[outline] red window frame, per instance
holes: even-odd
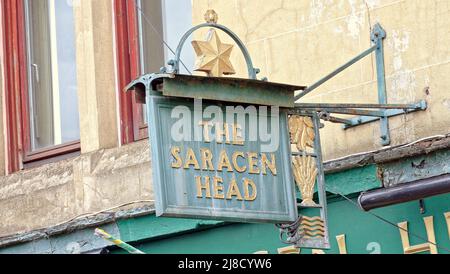
[[[39,150],[32,151],[31,147],[30,132],[29,110],[28,105],[28,85],[26,45],[25,20],[24,0],[1,0],[2,10],[3,44],[4,54],[5,76],[5,102],[6,128],[7,164],[6,169],[9,174],[20,170],[20,169],[54,161],[73,156],[79,153],[81,148],[80,141],[77,141]]]
[[[140,75],[139,40],[136,5],[134,0],[114,0],[114,10],[116,38],[118,82],[120,94],[119,98],[121,133],[121,140],[122,144],[126,144],[141,140],[148,138],[148,126],[142,119],[143,115],[142,104],[138,103],[134,92],[123,93],[124,87]]]

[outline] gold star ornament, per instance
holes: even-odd
[[[210,77],[220,77],[223,75],[230,75],[235,74],[234,68],[230,60],[231,53],[233,49],[233,45],[227,44],[222,43],[218,35],[215,30],[211,29],[209,32],[209,35],[207,41],[192,41],[192,44],[196,53],[197,57],[195,68],[195,71],[199,71],[204,72]]]

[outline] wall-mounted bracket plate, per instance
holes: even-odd
[[[384,110],[385,116],[389,118],[401,115],[403,115],[419,111],[422,111],[427,109],[427,104],[425,100],[423,100],[415,104],[417,108],[409,109],[390,109]],[[343,129],[347,129],[358,126],[364,124],[377,121],[381,119],[381,117],[362,116],[358,116],[347,120],[351,122],[343,125]],[[383,139],[383,136],[380,137]]]
[[[318,104],[298,103],[294,105],[298,109],[305,109],[317,111],[321,119],[330,122],[343,124],[343,128],[346,129],[372,122],[380,121],[380,133],[381,144],[384,146],[390,145],[389,118],[400,115],[405,115],[413,112],[426,110],[428,104],[423,100],[415,104],[402,105],[398,104],[388,104],[387,98],[385,72],[384,51],[383,41],[386,37],[386,32],[379,23],[374,25],[371,35],[372,46],[318,81],[305,89],[294,98],[296,102],[358,61],[370,54],[375,53],[377,78],[378,104]],[[354,115],[358,115],[358,117],[347,119],[340,118],[332,116],[332,114]]]

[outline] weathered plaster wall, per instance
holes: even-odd
[[[442,0],[278,0],[268,1],[246,0],[193,0],[194,24],[204,22],[203,15],[208,8],[215,9],[219,16],[219,23],[226,25],[238,34],[246,44],[253,58],[256,67],[261,69],[260,77],[266,76],[272,81],[303,85],[310,85],[364,50],[370,47],[370,29],[376,22],[380,22],[387,32],[385,43],[385,57],[388,99],[388,103],[410,103],[426,99],[430,108],[425,112],[420,112],[390,119],[392,146],[410,142],[425,137],[450,132],[450,80],[448,76],[450,72],[450,1]],[[371,57],[367,57],[310,94],[303,102],[377,103],[375,60]],[[327,160],[351,154],[380,148],[379,131],[379,123],[364,125],[345,131],[338,125],[328,123],[322,133],[324,155]],[[241,78],[246,76],[245,64],[237,47],[231,57]],[[197,34],[197,38],[203,38],[204,31]],[[232,42],[223,35],[223,41]]]
[[[126,204],[122,209],[138,207],[147,204],[153,204],[148,201],[153,199],[153,189],[151,184],[150,155],[149,145],[147,140],[126,146],[84,154],[76,158],[59,162],[28,170],[22,171],[6,177],[0,177],[0,237],[16,233],[24,232],[53,226],[87,213],[93,213]],[[135,201],[146,201],[132,204],[128,203]],[[116,208],[112,211],[116,211],[120,208]]]

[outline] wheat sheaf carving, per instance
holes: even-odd
[[[296,144],[297,149],[301,151],[305,151],[309,147],[314,148],[314,142],[315,136],[314,125],[312,119],[308,117],[294,115],[289,118],[289,129],[291,141],[292,144]]]
[[[314,188],[316,181],[316,179],[318,172],[314,158],[310,156],[297,156],[293,158],[293,171],[295,180],[300,191],[303,199],[301,205],[306,206],[316,206],[316,204],[313,200]]]

